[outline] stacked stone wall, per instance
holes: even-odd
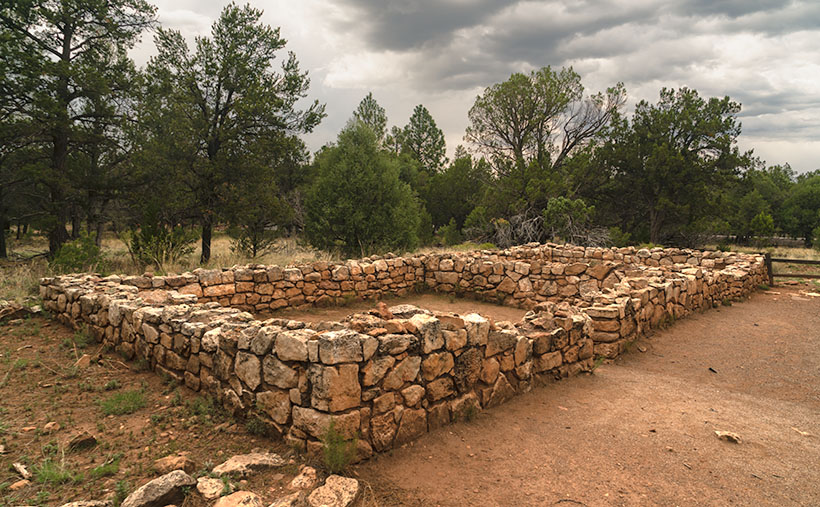
[[[348,436],[359,435],[361,456],[396,447],[442,425],[496,405],[534,385],[592,369],[595,356],[616,357],[635,337],[690,313],[745,296],[766,279],[762,256],[679,250],[596,249],[551,245],[529,245],[515,249],[366,259],[341,263],[316,263],[284,268],[273,266],[241,266],[223,270],[197,270],[177,276],[106,277],[74,275],[42,279],[40,293],[46,307],[63,322],[76,327],[84,326],[98,339],[130,358],[145,358],[154,370],[177,379],[193,390],[209,393],[235,414],[262,416],[295,446],[315,447],[332,420],[337,430]],[[281,308],[328,304],[352,298],[373,299],[424,289],[483,298],[531,309],[520,323],[494,322],[478,314],[460,315],[437,313],[404,305],[352,316],[342,322],[306,323],[275,318],[257,319],[247,311],[264,312]]]

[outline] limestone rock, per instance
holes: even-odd
[[[197,481],[197,490],[205,500],[212,500],[220,497],[225,486],[225,485],[220,479],[208,477],[200,477]]]
[[[249,491],[239,491],[220,498],[214,503],[213,507],[263,507],[262,499],[257,495]]]
[[[270,416],[273,421],[279,424],[285,424],[289,420],[291,409],[291,401],[288,392],[282,391],[266,391],[258,394],[256,399],[258,407]]]
[[[342,364],[336,367],[332,366],[312,365],[308,371],[308,378],[312,385],[311,404],[314,408],[324,411],[338,412],[358,406],[361,401],[361,388],[358,376],[358,364]]]
[[[174,503],[181,503],[184,499],[184,488],[195,486],[197,481],[186,473],[180,470],[176,470],[151,481],[141,487],[129,495],[122,503],[120,507],[162,507]]]
[[[239,351],[236,357],[235,370],[236,374],[251,390],[255,390],[261,383],[261,363],[256,355]]]
[[[336,475],[332,475],[326,480],[324,485],[318,488],[311,493],[308,498],[308,505],[311,507],[347,507],[353,504],[359,493],[359,484],[357,480]]]
[[[274,501],[269,507],[303,507],[306,503],[305,496],[305,492],[296,492],[289,495],[280,498]]]
[[[339,331],[332,331],[319,335],[319,358],[324,364],[333,365],[341,363],[358,362],[363,360],[362,339],[361,335],[351,330],[343,330]]]
[[[182,454],[171,455],[155,460],[153,466],[154,470],[163,475],[175,470],[182,470],[187,473],[190,474],[195,472],[197,468],[195,462],[187,456]]]
[[[220,465],[213,469],[213,473],[219,475],[235,475],[244,476],[252,472],[268,468],[274,468],[283,466],[287,463],[282,457],[274,453],[249,453],[251,454],[237,455],[232,457]]]
[[[312,490],[318,483],[317,471],[315,468],[308,466],[304,466],[301,470],[300,474],[295,477],[290,483],[288,487],[289,489],[302,491],[307,490]]]

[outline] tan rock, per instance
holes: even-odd
[[[277,454],[273,453],[248,453],[250,454],[237,455],[230,458],[213,469],[213,473],[219,475],[232,475],[245,476],[253,472],[270,468],[276,468],[281,467],[287,464],[286,460]]]
[[[195,472],[197,468],[195,462],[186,455],[178,454],[176,455],[171,455],[158,459],[154,461],[153,467],[159,474],[163,475],[176,470],[182,470],[187,473],[190,474]]]
[[[308,466],[303,466],[299,474],[289,483],[288,488],[292,490],[299,490],[301,491],[314,489],[318,482],[317,471],[315,468]]]
[[[408,409],[403,411],[401,419],[395,440],[395,445],[400,445],[412,441],[419,437],[427,431],[427,412],[423,409],[414,410]]]
[[[454,365],[453,355],[448,352],[432,353],[422,361],[422,375],[425,380],[430,381],[438,377],[443,374],[451,371]]]
[[[216,478],[206,477],[201,477],[197,479],[197,490],[205,500],[212,500],[220,497],[225,486],[222,480]]]
[[[324,485],[318,488],[311,493],[308,498],[308,505],[311,507],[347,507],[353,504],[359,494],[359,484],[357,480],[336,475],[332,475],[326,480]]]
[[[30,481],[26,479],[22,479],[17,481],[13,483],[8,487],[10,491],[18,491],[30,485],[31,483]]]
[[[357,364],[343,364],[336,366],[311,365],[308,371],[308,380],[312,383],[311,404],[314,408],[324,411],[338,412],[358,406],[361,401],[361,387],[358,376],[359,368]]]
[[[279,424],[286,424],[290,416],[291,406],[291,402],[289,393],[285,391],[266,391],[258,394],[256,399],[258,407],[270,416],[273,421]]]
[[[249,491],[239,491],[220,498],[214,503],[213,507],[263,507],[262,499],[254,493]]]

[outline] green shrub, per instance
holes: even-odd
[[[355,458],[358,442],[358,438],[350,439],[346,439],[336,430],[334,421],[331,422],[327,429],[320,439],[323,446],[323,452],[324,464],[330,474],[336,474],[344,470]]]
[[[64,273],[90,271],[100,263],[102,259],[100,249],[96,243],[96,234],[88,234],[82,233],[79,238],[66,243],[59,248],[50,263],[51,267],[57,272]]]
[[[452,246],[460,244],[463,240],[462,235],[458,228],[455,218],[451,218],[448,224],[439,228],[438,235],[442,244],[446,246]]]
[[[199,236],[196,230],[187,230],[180,226],[172,227],[162,224],[147,224],[139,228],[123,233],[120,238],[126,245],[134,263],[140,267],[153,264],[158,270],[164,270],[169,264],[177,262],[194,251],[194,243]]]

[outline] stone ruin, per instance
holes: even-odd
[[[615,358],[636,338],[688,314],[746,296],[767,280],[763,256],[682,249],[589,248],[549,244],[532,244],[505,250],[376,257],[338,263],[318,262],[287,267],[251,265],[166,276],[126,276],[70,275],[41,279],[40,294],[47,309],[68,326],[85,327],[95,338],[129,358],[146,360],[153,370],[215,398],[237,417],[261,416],[292,446],[314,452],[331,423],[344,437],[358,437],[359,458],[397,447],[441,426],[502,403],[538,384],[592,370],[596,357]],[[495,322],[478,314],[454,315],[400,304],[350,316],[340,322],[307,323],[294,320],[253,316],[283,308],[303,308],[347,301],[408,295],[424,290],[486,300],[529,310],[520,322]]]

